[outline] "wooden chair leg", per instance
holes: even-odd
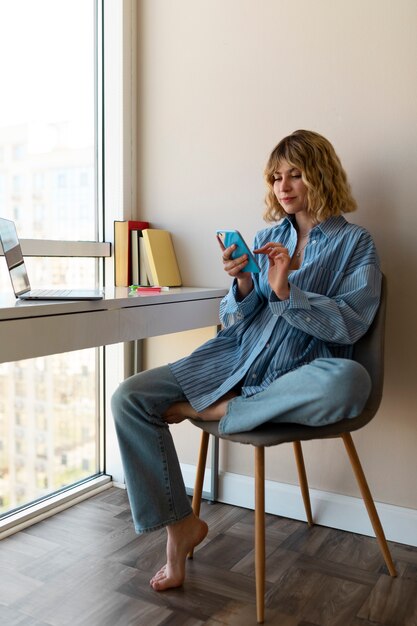
[[[303,456],[301,442],[299,441],[294,441],[293,444],[297,468],[299,480],[300,487],[304,504],[308,525],[311,526],[314,524],[312,514],[310,498],[308,485]]]
[[[391,576],[395,577],[397,574],[389,549],[381,523],[369,488],[355,447],[350,433],[345,433],[341,435],[343,440],[355,475],[371,522],[378,542],[386,564]]]
[[[209,433],[202,431],[201,435],[200,446],[197,468],[194,488],[192,502],[192,507],[194,514],[198,517],[200,513],[201,502],[203,487],[205,470],[209,440]],[[193,558],[193,549],[188,553],[188,558]]]
[[[255,563],[256,593],[257,623],[264,623],[264,607],[265,585],[265,458],[264,447],[255,447]]]

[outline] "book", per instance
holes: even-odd
[[[144,240],[143,235],[139,239],[139,280],[140,284],[145,286],[150,285],[150,280],[149,278],[150,274],[150,270],[148,261],[146,253]]]
[[[142,230],[135,229],[130,231],[131,239],[131,246],[130,250],[131,254],[131,274],[132,284],[145,286],[150,284],[148,276],[149,272],[146,256],[144,249]]]
[[[143,231],[143,240],[145,252],[149,269],[149,281],[151,285],[156,285],[172,287],[177,286],[181,286],[182,282],[180,273],[170,232],[162,229],[157,229],[149,228]]]
[[[140,283],[139,272],[139,234],[141,231],[135,229],[130,231],[131,239],[131,246],[130,250],[131,256],[131,279],[132,283],[137,285]]]
[[[141,230],[149,227],[149,223],[144,221],[134,220],[122,220],[114,222],[114,274],[115,286],[123,286],[127,287],[132,282],[131,269],[131,237],[130,232],[133,230]]]

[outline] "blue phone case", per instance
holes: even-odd
[[[246,254],[248,255],[248,262],[242,271],[256,273],[260,272],[259,266],[253,254],[247,245],[239,231],[235,230],[218,230],[216,232],[226,248],[234,244],[236,245],[236,248],[232,255],[232,258],[236,258]]]

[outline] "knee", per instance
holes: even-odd
[[[132,406],[132,392],[133,392],[131,379],[129,378],[119,384],[118,388],[116,389],[111,398],[111,407],[113,416],[116,423],[121,417],[125,415],[127,410]]]
[[[359,363],[355,361],[347,359],[341,359],[342,363],[339,365],[340,371],[338,376],[340,385],[346,395],[349,397],[355,396],[359,398],[363,397],[365,401],[368,397],[371,390],[371,379],[367,369]]]
[[[111,407],[114,420],[117,421],[118,417],[123,413],[123,406],[126,398],[126,394],[124,392],[123,387],[124,383],[121,383],[113,394],[111,398]]]
[[[329,359],[331,369],[331,373],[326,382],[327,387],[325,391],[329,398],[333,397],[335,403],[343,410],[346,417],[353,417],[359,414],[365,405],[370,393],[372,384],[369,374],[365,368],[359,363],[355,361],[347,359]]]

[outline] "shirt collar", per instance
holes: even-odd
[[[345,225],[347,221],[342,215],[331,217],[324,221],[319,223],[313,227],[312,231],[319,229],[323,234],[326,238],[330,238],[338,233]],[[283,218],[285,223],[286,222],[294,228],[294,216],[287,216]]]
[[[340,216],[334,216],[324,221],[319,223],[316,227],[321,230],[322,233],[328,238],[335,236],[344,227],[347,222],[343,216],[339,215]]]

